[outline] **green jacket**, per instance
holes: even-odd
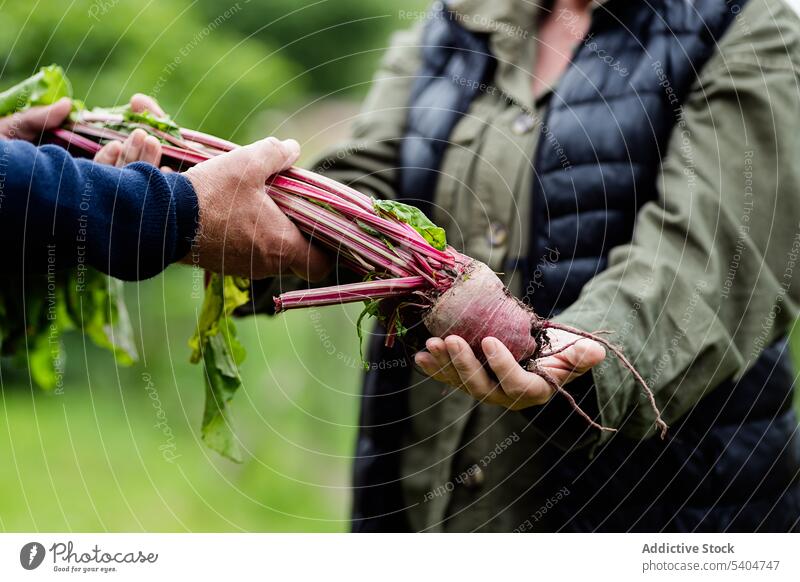
[[[625,350],[657,395],[668,423],[684,415],[712,385],[743,374],[766,346],[788,332],[797,314],[800,291],[792,279],[800,245],[800,137],[800,20],[783,2],[751,0],[719,44],[718,51],[700,72],[663,159],[659,180],[659,200],[645,205],[638,214],[633,242],[612,251],[607,269],[586,285],[580,299],[556,319],[582,329],[614,329],[611,339]],[[500,271],[506,257],[523,255],[527,245],[533,158],[543,116],[531,95],[537,15],[533,2],[457,0],[450,3],[465,28],[490,33],[490,46],[498,64],[492,90],[481,91],[451,135],[434,198],[434,221],[445,228],[450,244]],[[413,419],[403,456],[403,489],[414,530],[514,530],[558,491],[526,495],[537,476],[548,470],[542,437],[526,429],[527,419],[522,414],[476,403],[459,391],[442,398],[442,385],[416,373],[410,395]],[[410,89],[420,61],[420,22],[413,29],[397,34],[381,65],[362,110],[353,125],[353,138],[318,164],[330,176],[377,197],[394,198],[398,140],[403,134]],[[618,427],[625,436],[640,439],[653,436],[651,409],[635,405],[641,396],[629,373],[612,357],[593,372],[603,425]],[[512,291],[521,295],[520,273],[506,272],[503,278]],[[604,433],[585,450],[587,455],[610,434]],[[514,512],[504,510],[516,501]]]

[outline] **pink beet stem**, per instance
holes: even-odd
[[[365,210],[372,211],[372,199],[352,188],[323,176],[301,168],[293,167],[283,173],[288,176],[300,180],[332,193],[336,194],[340,197],[359,205]]]
[[[282,294],[275,299],[276,308],[278,312],[296,308],[348,303],[408,294],[416,290],[425,288],[429,285],[423,277],[414,276],[372,281],[315,289],[294,291]]]
[[[366,210],[361,207],[354,207],[352,203],[344,202],[334,193],[329,193],[310,184],[282,175],[277,175],[271,180],[271,184],[284,189],[294,195],[327,204],[349,218],[356,219],[398,243],[406,245],[412,250],[424,255],[428,256],[439,264],[452,265],[452,259],[448,254],[433,248],[411,227],[407,224],[377,216],[372,209]]]
[[[183,138],[197,143],[215,148],[224,151],[230,151],[239,147],[239,145],[221,138],[197,131],[189,129],[181,128],[180,132]]]
[[[75,146],[91,154],[95,153],[101,149],[102,145],[69,130],[59,128],[59,129],[52,130],[53,135],[70,145]]]
[[[401,276],[410,274],[405,263],[395,255],[388,251],[382,241],[378,240],[366,234],[355,224],[325,210],[324,208],[276,189],[270,189],[270,195],[284,212],[292,211],[293,216],[301,219],[307,227],[319,229],[334,242],[338,241],[363,255],[365,259],[371,262],[376,262],[386,269]]]
[[[88,135],[102,139],[115,140],[125,140],[129,135],[120,131],[104,127],[100,127],[89,124],[77,122],[71,126],[71,131],[84,135]]]

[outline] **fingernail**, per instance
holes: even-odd
[[[445,340],[445,345],[449,353],[458,353],[462,349],[462,345],[457,336],[448,336]]]
[[[496,342],[495,338],[485,338],[483,341],[483,351],[487,357],[493,357],[495,354],[497,349]]]
[[[300,152],[300,145],[296,140],[292,139],[287,139],[282,142],[286,152],[290,156],[299,156]]]

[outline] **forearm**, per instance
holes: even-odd
[[[0,235],[9,248],[20,249],[18,255],[23,258],[25,269],[34,273],[47,271],[48,260],[54,261],[58,269],[73,267],[81,262],[119,278],[131,280],[151,277],[187,254],[196,229],[197,217],[197,200],[189,181],[179,174],[165,175],[149,164],[137,163],[121,169],[74,159],[62,149],[52,146],[37,148],[25,142],[0,140],[0,166],[2,206],[0,212]]]

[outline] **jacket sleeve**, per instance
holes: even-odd
[[[761,27],[757,18],[751,22],[752,35],[736,43],[725,43],[703,72],[683,108],[664,158],[658,184],[660,200],[645,205],[638,214],[633,241],[610,252],[608,268],[588,283],[577,302],[555,319],[586,330],[611,329],[610,340],[621,346],[653,390],[666,422],[674,422],[723,380],[740,378],[766,347],[787,333],[799,311],[800,287],[796,279],[800,263],[800,141],[797,137],[800,102],[797,94],[800,48],[796,22],[786,28],[780,40],[774,23]],[[635,439],[653,435],[654,415],[629,372],[611,355],[592,372],[601,422]]]
[[[31,273],[44,273],[53,261],[58,269],[75,267],[82,263],[123,280],[138,280],[152,277],[188,253],[197,226],[198,208],[196,195],[189,181],[180,174],[164,174],[150,164],[134,163],[121,169],[73,158],[64,149],[54,146],[35,147],[23,141],[0,141],[0,237],[12,264]]]

